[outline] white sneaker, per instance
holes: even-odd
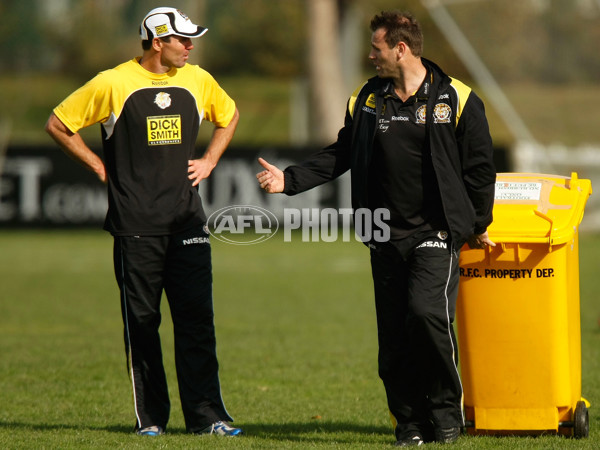
[[[237,436],[243,434],[243,430],[239,428],[235,428],[231,426],[228,422],[223,421],[219,421],[212,424],[208,427],[200,431],[198,434],[214,434],[224,436]]]

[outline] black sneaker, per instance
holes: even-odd
[[[419,435],[415,434],[411,436],[403,439],[398,440],[395,444],[395,446],[403,447],[414,446],[419,446],[424,444],[423,438]]]
[[[435,441],[441,443],[452,443],[456,441],[459,437],[461,433],[461,427],[453,427],[449,428],[435,428]]]

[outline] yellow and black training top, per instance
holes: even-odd
[[[209,73],[197,66],[187,64],[181,68],[174,68],[166,74],[155,74],[144,69],[136,58],[111,69],[100,73],[68,97],[53,110],[56,116],[74,133],[87,126],[100,122],[103,141],[104,159],[108,176],[109,207],[104,228],[114,235],[166,235],[185,230],[206,221],[200,197],[188,177],[188,161],[194,158],[195,144],[200,124],[205,119],[220,127],[226,127],[235,115],[235,103]]]

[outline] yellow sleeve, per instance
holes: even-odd
[[[220,86],[214,78],[207,72],[201,69],[200,76],[200,83],[205,88],[201,90],[204,94],[201,100],[202,104],[199,106],[204,119],[209,121],[218,127],[226,127],[230,122],[234,115],[236,106],[233,100]]]
[[[109,117],[111,113],[110,106],[111,90],[111,86],[107,79],[108,78],[104,73],[100,73],[81,87],[72,93],[53,110],[55,114],[65,125],[71,132],[76,133],[81,129],[97,123],[105,122]]]

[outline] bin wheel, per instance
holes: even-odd
[[[589,435],[589,415],[587,407],[584,401],[578,401],[574,413],[574,425],[573,436],[576,438],[587,438]]]

